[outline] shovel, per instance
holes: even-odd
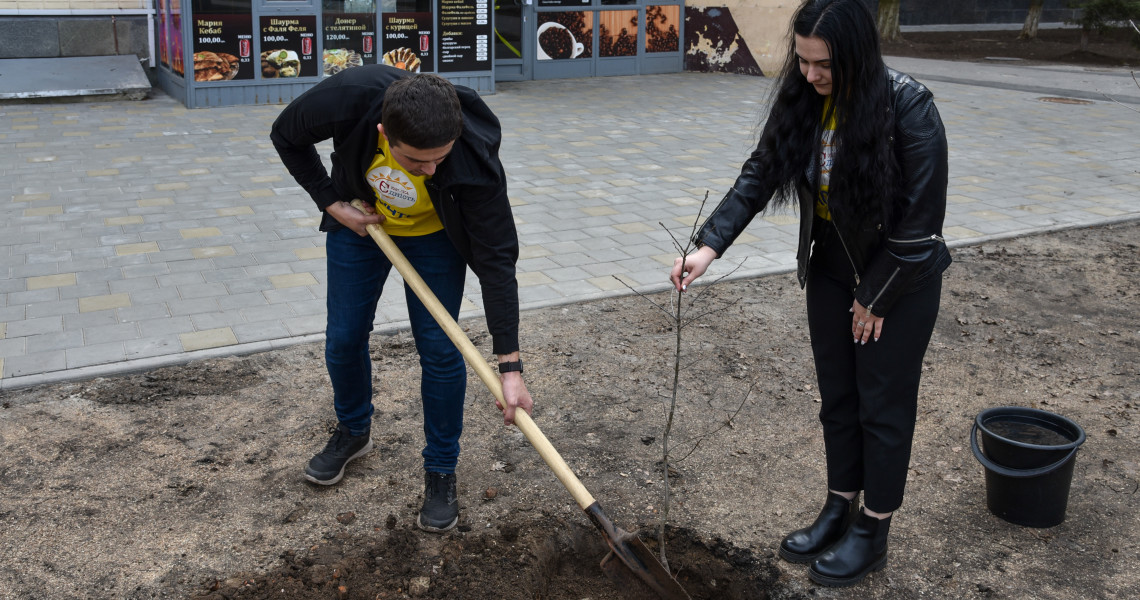
[[[632,591],[630,584],[640,581],[663,600],[689,600],[689,596],[636,535],[616,527],[526,412],[518,409],[515,413],[515,424],[521,431],[602,534],[611,551],[600,561],[603,572],[626,592]],[[501,405],[505,406],[500,380],[486,360],[446,310],[388,235],[380,226],[372,224],[367,227],[368,232],[419,299],[425,306]],[[358,200],[353,200],[352,205],[363,211],[363,204]]]

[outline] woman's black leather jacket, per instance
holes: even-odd
[[[887,69],[895,122],[893,143],[902,181],[893,203],[892,220],[888,227],[878,218],[849,223],[834,221],[855,273],[855,299],[877,316],[886,316],[899,296],[920,287],[928,278],[938,276],[949,266],[951,259],[942,235],[948,175],[947,145],[945,131],[930,91],[908,75]],[[759,153],[755,152],[742,166],[741,173],[731,189],[692,239],[696,244],[711,247],[720,256],[769,202],[776,190],[765,188],[759,177]],[[800,225],[797,259],[797,274],[801,287],[806,284],[812,237],[818,168],[812,165],[797,185]]]

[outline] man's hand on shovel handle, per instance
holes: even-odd
[[[367,226],[371,224],[380,224],[386,219],[383,215],[376,213],[375,208],[367,203],[361,203],[363,211],[344,201],[339,201],[325,208],[327,213],[333,216],[336,220],[362,237],[368,237]]]
[[[526,386],[521,373],[513,371],[499,374],[503,396],[506,403],[506,408],[496,399],[496,406],[503,412],[505,425],[510,425],[514,423],[515,410],[521,408],[528,414],[532,414],[533,402],[531,395]],[[500,362],[511,362],[520,360],[517,352],[507,355],[499,355]]]

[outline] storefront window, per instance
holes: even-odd
[[[494,34],[492,24],[492,0],[438,0],[438,71],[442,73],[489,70],[492,64],[491,45]]]
[[[170,49],[171,68],[173,72],[179,76],[184,76],[184,64],[183,45],[181,29],[181,11],[180,0],[170,0],[170,20],[168,23],[167,34],[170,41]]]
[[[517,59],[522,58],[522,0],[497,0],[495,7],[495,59]]]
[[[381,63],[412,72],[427,72],[434,71],[434,56],[432,50],[432,12],[396,12],[382,14],[382,31],[383,38]]]
[[[619,11],[601,11],[599,18],[599,56],[604,57],[637,56],[638,12],[635,10],[621,10]]]
[[[542,60],[550,60],[588,58],[592,56],[593,12],[574,11],[572,12],[550,12],[538,14],[538,28],[537,59]]]
[[[292,78],[317,76],[321,67],[316,59],[315,51],[316,15],[274,15],[260,17],[261,54],[260,58],[261,78],[266,79]]]
[[[251,51],[252,33],[250,0],[193,0],[192,42],[194,70],[194,82],[211,82],[254,79],[254,72]]]
[[[659,52],[676,52],[679,48],[679,38],[680,6],[676,5],[654,6],[646,6],[646,21],[645,50],[650,53]]]
[[[381,12],[432,12],[432,0],[380,0]]]
[[[374,0],[324,0],[322,7],[323,12],[322,19],[323,26],[322,37],[323,44],[322,61],[322,72],[324,76],[333,75],[346,69],[365,64],[375,64],[377,59],[376,48],[376,28],[375,5]]]

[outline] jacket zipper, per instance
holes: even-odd
[[[919,243],[929,241],[931,240],[946,243],[943,237],[936,234],[931,235],[926,237],[906,240],[901,240],[892,238],[888,238],[888,242],[904,244]]]
[[[835,213],[828,208],[828,212],[837,237],[840,241],[846,255],[852,267],[855,282],[856,286],[860,285],[861,279],[854,262],[853,258],[850,253],[835,218],[836,217]]]
[[[874,305],[881,296],[890,285],[893,280],[901,270],[901,267],[896,267],[892,274],[881,288],[878,293],[866,307],[867,312],[871,313]]]

